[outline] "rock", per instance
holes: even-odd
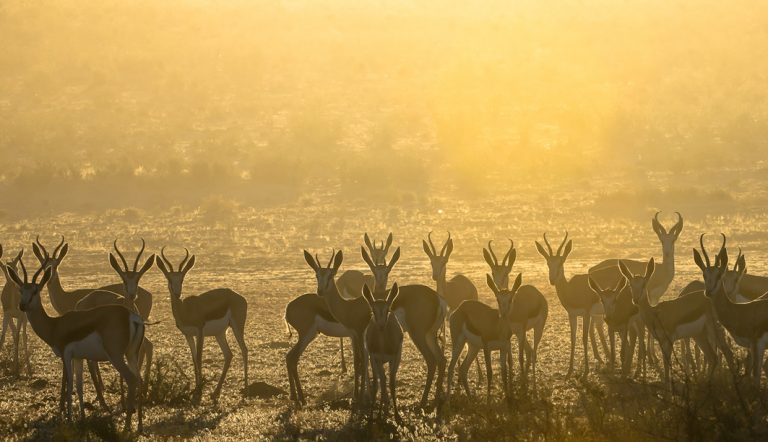
[[[284,390],[261,381],[255,382],[249,385],[246,392],[246,397],[253,397],[265,399],[288,394]]]

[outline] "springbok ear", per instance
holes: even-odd
[[[538,241],[535,241],[535,243],[537,250],[540,254],[541,255],[547,259],[550,257],[549,255],[543,247]]]
[[[148,271],[153,265],[156,259],[156,257],[153,253],[147,260],[144,264],[139,271],[139,274],[142,275]]]
[[[68,243],[65,243],[62,248],[58,254],[55,258],[60,261],[63,260],[66,256],[67,255],[69,246]]]
[[[123,275],[124,271],[120,266],[117,260],[111,251],[109,254],[109,258],[110,264],[114,270],[119,274],[117,275]]]
[[[725,270],[727,270],[727,268],[729,260],[727,252],[727,249],[723,248],[720,252],[718,256],[719,256],[719,265]]]
[[[488,250],[484,248],[483,249],[483,256],[486,262],[489,266],[493,268],[495,265],[495,264]]]
[[[39,290],[41,290],[47,283],[50,279],[52,275],[52,269],[49,265],[49,267],[47,267],[42,276],[41,280],[37,283],[38,289]]]
[[[384,253],[386,254],[391,246],[393,241],[393,236],[392,232],[390,232],[387,238],[386,243],[384,247]]]
[[[343,261],[343,254],[342,250],[339,250],[336,255],[334,259],[333,268],[334,271],[338,271]]]
[[[617,294],[622,292],[625,288],[627,284],[627,279],[623,277],[619,279],[619,281],[614,289],[614,290]]]
[[[19,252],[15,258],[16,261],[20,261],[23,257],[24,253],[24,248],[22,248]]]
[[[164,275],[168,275],[169,272],[165,264],[162,259],[156,259],[155,261],[156,265]]]
[[[512,293],[516,293],[520,287],[522,283],[522,273],[519,273],[516,278],[514,282],[513,287],[511,291]]]
[[[389,292],[389,294],[386,301],[389,306],[391,306],[396,297],[398,296],[399,292],[399,287],[397,283],[395,282],[391,288]]]
[[[428,244],[425,240],[422,241],[423,245],[423,249],[427,255],[431,258],[433,257],[433,255]]]
[[[313,256],[306,250],[303,251],[305,260],[310,267],[314,270],[316,271],[318,269],[319,265]]]
[[[18,287],[16,288],[21,288],[23,284],[23,283],[19,277],[15,269],[14,269],[10,266],[0,263],[1,266],[2,264],[5,268],[9,277],[13,283]]]
[[[598,283],[596,281],[595,282],[591,276],[588,276],[588,285],[592,291],[598,295],[602,293],[602,290]]]
[[[453,239],[448,239],[447,243],[446,254],[445,252],[445,257],[447,260],[450,256],[452,252],[453,248]]]
[[[698,250],[694,248],[693,251],[693,255],[694,261],[699,268],[703,271],[707,268],[706,267]]]
[[[37,243],[33,243],[33,253],[40,263],[41,264],[45,263],[45,259],[42,252],[39,247]]]
[[[569,240],[565,247],[564,253],[563,255],[563,259],[565,259],[568,257],[572,250],[572,240]]]
[[[646,272],[644,277],[645,279],[649,279],[652,275],[653,274],[655,269],[655,265],[654,258],[651,258],[648,263],[646,267]]]
[[[185,265],[183,270],[181,270],[182,274],[186,275],[186,273],[190,271],[194,266],[196,262],[196,256],[192,255]]]
[[[361,246],[361,254],[363,259],[372,271],[375,267],[375,265],[373,262],[364,246]]]
[[[401,253],[400,247],[398,247],[395,251],[388,265],[389,270],[391,271],[394,266],[398,261],[400,259]]]
[[[369,250],[373,251],[374,250],[374,246],[371,242],[369,235],[367,233],[364,233],[364,240],[365,246],[367,246]]]
[[[655,216],[653,219],[652,217],[652,227],[657,236],[661,236],[662,231],[663,227],[657,220]]]
[[[500,291],[490,274],[486,274],[486,282],[488,286],[492,291],[494,295],[498,295],[499,291]]]
[[[514,249],[512,249],[509,255],[509,260],[507,266],[507,268],[510,272],[512,268],[514,263],[516,260],[516,250]]]
[[[374,302],[373,296],[370,289],[366,283],[363,287],[362,292],[363,297],[369,305],[371,307]]]
[[[630,279],[634,278],[634,276],[632,273],[620,259],[618,263],[620,271],[623,276],[629,280]]]

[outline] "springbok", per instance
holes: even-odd
[[[639,350],[638,357],[640,362],[645,358],[645,327],[639,314],[639,310],[632,301],[631,289],[627,285],[626,280],[623,276],[614,288],[604,289],[589,276],[588,283],[591,289],[599,296],[604,308],[604,319],[608,327],[610,346],[610,365],[612,369],[615,364],[615,333],[619,334],[621,342],[621,349],[620,356],[623,376],[627,376],[631,368],[635,346],[639,343]],[[640,375],[642,364],[638,363],[635,375]]]
[[[88,311],[72,311],[58,317],[50,317],[43,308],[40,293],[42,289],[52,276],[53,269],[40,266],[29,282],[23,260],[20,265],[24,276],[23,281],[14,269],[7,267],[9,277],[19,289],[21,294],[20,309],[25,312],[34,331],[53,351],[63,362],[62,387],[59,408],[63,414],[66,400],[66,418],[71,421],[72,413],[73,360],[80,359],[110,362],[128,386],[128,397],[126,411],[125,430],[131,430],[131,419],[136,407],[135,403],[138,397],[138,431],[142,432],[142,413],[141,398],[137,393],[141,387],[141,379],[138,366],[138,354],[144,334],[145,325],[141,316],[117,305],[102,306]],[[78,379],[78,390],[81,420],[84,419],[84,407],[82,393],[82,381]],[[43,273],[39,282],[36,280]]]
[[[603,307],[599,297],[588,287],[588,274],[580,274],[572,276],[570,280],[565,277],[564,264],[572,249],[572,240],[568,240],[568,232],[565,237],[555,253],[554,253],[545,233],[544,240],[547,250],[536,240],[535,244],[538,252],[545,258],[549,272],[549,281],[555,288],[558,299],[567,312],[569,319],[571,343],[570,350],[569,375],[573,372],[575,351],[576,334],[578,317],[582,318],[583,329],[584,369],[586,375],[589,371],[588,343],[591,334],[592,347],[596,359],[601,363],[594,332],[591,321],[595,320],[600,339],[605,352],[608,353],[601,322],[604,314]]]
[[[33,251],[42,267],[51,267],[52,275],[47,286],[52,306],[57,313],[61,315],[73,310],[76,304],[84,297],[96,288],[86,288],[68,291],[63,288],[60,280],[59,267],[68,253],[69,244],[64,242],[64,236],[54,250],[52,256],[40,242],[38,236],[33,246]],[[149,318],[152,306],[152,294],[139,286],[136,299],[136,305],[142,318]],[[127,295],[123,283],[118,283],[98,288],[125,296]]]
[[[389,402],[387,395],[387,379],[384,370],[384,364],[389,363],[389,389],[392,399],[395,419],[399,423],[401,419],[397,406],[396,393],[396,377],[401,359],[403,339],[403,332],[398,321],[391,311],[392,304],[398,293],[398,287],[395,282],[384,300],[374,299],[373,295],[366,284],[363,289],[363,297],[368,304],[371,311],[371,318],[364,335],[366,350],[370,356],[371,368],[373,373],[372,398],[375,404],[378,384],[381,389],[381,405],[384,410],[384,416],[388,415]]]
[[[117,238],[113,244],[115,251],[122,261],[122,268],[113,254],[109,252],[109,263],[121,279],[126,296],[110,291],[101,289],[93,291],[78,301],[74,308],[75,311],[83,311],[106,305],[120,305],[135,313],[140,314],[136,305],[136,297],[140,281],[143,276],[152,266],[155,260],[154,253],[138,268],[146,243],[142,238],[142,246],[135,259],[132,271],[128,266],[127,261],[117,245]],[[153,344],[145,335],[144,337],[139,354],[139,368],[144,364],[144,378],[148,380],[153,356]],[[97,393],[97,398],[103,406],[103,388],[97,362],[89,361],[88,366],[94,380]],[[76,361],[76,374],[81,380],[82,372],[82,361]],[[148,318],[142,317],[146,323]]]
[[[364,273],[358,270],[346,270],[337,278],[336,283],[342,296],[346,298],[355,298],[360,296],[363,286],[367,284],[370,288],[375,286],[375,279],[374,275]],[[372,243],[369,236],[366,231],[364,234],[364,242],[369,251],[374,263],[379,264],[385,261],[388,252],[393,240],[393,234],[390,232],[385,243],[382,239],[381,247],[377,247],[375,239]],[[345,357],[344,353],[343,338],[339,338],[340,346],[341,368],[343,374],[347,372]]]
[[[507,362],[509,358],[511,333],[507,317],[514,297],[522,282],[522,275],[518,274],[511,290],[498,288],[494,282],[491,275],[487,275],[487,284],[496,297],[498,308],[495,309],[479,301],[469,300],[462,303],[450,315],[449,322],[452,344],[452,355],[448,369],[447,392],[446,401],[450,402],[453,379],[453,373],[457,362],[465,346],[469,346],[467,355],[459,368],[459,382],[463,386],[468,397],[471,395],[467,379],[467,373],[473,360],[475,360],[480,349],[483,349],[486,366],[487,388],[486,400],[490,404],[490,395],[492,384],[492,367],[490,351],[495,350],[500,350],[501,377],[505,398],[508,397],[509,383]]]
[[[215,336],[224,357],[224,365],[216,387],[211,397],[214,403],[218,401],[225,378],[230,366],[233,355],[226,338],[227,329],[231,329],[241,351],[243,363],[244,381],[243,394],[246,394],[248,386],[248,351],[244,337],[248,305],[246,299],[238,293],[228,288],[219,288],[203,292],[199,295],[182,297],[182,286],[187,273],[194,267],[196,258],[185,247],[185,256],[175,271],[169,259],[165,255],[163,246],[159,259],[155,260],[157,265],[167,280],[170,294],[172,313],[177,327],[187,340],[191,353],[195,372],[196,388],[198,394],[202,393],[203,340],[207,336]]]
[[[673,280],[675,272],[675,243],[683,229],[683,217],[677,212],[678,221],[667,231],[658,219],[658,211],[652,220],[652,227],[662,246],[662,261],[657,267],[648,287],[649,295],[653,306],[658,302]],[[618,266],[619,259],[608,259],[590,268],[588,272],[590,277],[601,287],[615,287],[623,278]],[[645,269],[647,261],[620,259],[633,274],[641,274]]]
[[[6,264],[1,266],[6,279],[6,283],[0,296],[3,312],[2,332],[0,334],[0,348],[2,348],[5,338],[7,330],[10,328],[12,335],[14,351],[14,370],[17,376],[20,374],[19,352],[19,345],[22,339],[27,377],[31,377],[31,367],[29,355],[27,328],[27,318],[23,311],[19,309],[20,297],[20,293],[18,287],[11,281],[6,269],[6,265],[18,272],[18,265],[23,256],[23,248],[13,259],[9,260]],[[0,244],[0,257],[2,257],[3,250]]]
[[[703,353],[709,367],[709,374],[713,373],[718,361],[717,355],[710,343],[714,342],[723,352],[730,367],[734,367],[731,350],[716,332],[716,323],[709,299],[705,296],[704,292],[692,293],[684,297],[661,302],[654,306],[650,304],[647,287],[655,268],[654,261],[652,257],[646,267],[644,275],[636,276],[620,261],[619,266],[623,275],[627,278],[628,284],[631,290],[634,304],[638,306],[641,317],[650,333],[659,344],[662,351],[664,367],[664,381],[672,392],[672,379],[670,374],[674,341],[684,338],[693,338]]]
[[[445,303],[432,288],[421,285],[399,286],[399,294],[392,304],[392,310],[404,331],[408,334],[427,364],[427,379],[420,405],[425,408],[436,371],[437,373],[437,396],[441,396],[443,379],[445,368],[445,359],[437,341],[437,332],[445,317],[447,308]],[[288,372],[291,398],[299,405],[306,404],[298,373],[298,361],[307,347],[320,333],[334,337],[350,337],[351,332],[334,317],[325,299],[317,294],[304,294],[294,299],[286,305],[285,320],[287,325],[298,332],[298,342],[286,353],[286,364]],[[330,264],[321,272],[324,287],[329,285],[327,272],[335,275],[333,256]],[[339,293],[337,288],[327,287],[327,291]],[[318,259],[310,257],[316,264]],[[336,255],[340,265],[342,259]],[[304,259],[309,261],[307,252]],[[324,269],[318,265],[319,270]]]
[[[709,287],[715,286],[713,291],[705,291],[705,295],[711,299],[717,319],[733,338],[739,346],[747,348],[750,354],[750,362],[746,370],[759,389],[761,378],[761,367],[763,363],[765,349],[768,344],[768,299],[760,299],[747,303],[734,303],[729,295],[738,290],[738,286],[746,272],[746,266],[745,257],[740,254],[736,261],[734,271],[735,277],[728,280],[724,277],[727,271],[728,257],[726,249],[722,248],[716,260],[715,266],[706,267],[697,252],[694,256],[697,264],[703,271]],[[717,280],[713,284],[712,279]]]
[[[478,293],[477,289],[471,281],[465,276],[461,274],[456,275],[449,281],[446,280],[446,272],[447,264],[453,249],[453,241],[448,231],[448,238],[438,254],[434,244],[431,239],[431,231],[428,235],[429,243],[423,240],[423,248],[430,260],[432,271],[432,278],[435,282],[438,295],[445,299],[450,311],[454,310],[465,300],[478,300]]]

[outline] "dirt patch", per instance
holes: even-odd
[[[256,398],[267,399],[283,395],[287,395],[286,391],[282,389],[266,383],[259,381],[250,384],[245,392],[247,397]]]

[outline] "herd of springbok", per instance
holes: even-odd
[[[430,261],[435,288],[417,284],[388,284],[389,275],[400,258],[400,247],[387,259],[393,240],[392,234],[379,246],[365,234],[361,254],[371,273],[350,270],[338,275],[343,259],[342,251],[333,251],[327,264],[305,249],[304,258],[316,276],[317,292],[302,295],[287,303],[284,318],[290,334],[294,329],[299,338],[285,356],[291,399],[299,406],[307,403],[298,372],[300,356],[319,334],[341,338],[342,370],[346,370],[342,340],[349,337],[353,356],[354,387],[351,405],[356,409],[366,403],[372,413],[380,390],[380,413],[389,414],[390,395],[396,421],[401,419],[396,400],[396,381],[405,331],[426,363],[427,375],[419,406],[428,407],[434,382],[437,403],[449,404],[456,363],[468,347],[458,371],[459,383],[471,397],[467,375],[481,349],[485,364],[487,400],[491,401],[492,377],[491,352],[498,350],[504,396],[509,393],[513,358],[510,338],[517,337],[520,376],[536,387],[536,358],[550,309],[546,297],[535,287],[523,284],[522,273],[509,282],[517,254],[513,240],[500,262],[489,241],[482,254],[490,269],[485,281],[497,300],[494,307],[478,301],[478,289],[463,274],[447,279],[447,265],[453,249],[451,234],[438,251],[429,234],[422,246]],[[555,251],[546,236],[534,245],[546,261],[550,283],[568,316],[570,328],[569,375],[574,371],[578,318],[582,318],[583,374],[589,373],[589,349],[601,365],[601,348],[612,369],[616,362],[616,333],[620,339],[621,374],[628,377],[635,362],[635,376],[645,377],[647,362],[657,363],[654,346],[661,348],[664,382],[672,392],[672,369],[675,341],[682,341],[680,361],[686,370],[697,365],[699,353],[705,357],[702,366],[711,376],[723,355],[731,370],[736,370],[735,356],[724,329],[737,345],[746,348],[746,373],[759,386],[768,331],[768,277],[746,275],[746,261],[741,251],[730,269],[725,234],[713,263],[700,236],[701,250],[693,249],[693,260],[702,271],[703,281],[690,282],[675,299],[661,301],[675,275],[675,243],[684,227],[681,214],[669,231],[658,220],[658,212],[651,222],[662,246],[661,262],[609,258],[583,273],[566,277],[566,261],[574,246],[567,233]],[[107,409],[98,362],[109,362],[127,385],[128,397],[124,407],[126,429],[131,429],[131,416],[138,409],[138,430],[142,431],[142,378],[147,378],[154,348],[146,333],[153,295],[138,285],[143,275],[155,264],[168,281],[173,319],[190,346],[195,374],[196,396],[202,393],[203,338],[214,335],[224,356],[224,366],[211,398],[217,402],[233,356],[225,334],[231,329],[242,353],[245,392],[248,386],[248,351],[244,338],[248,307],[245,298],[231,289],[221,288],[182,298],[183,280],[196,262],[188,252],[176,269],[163,250],[142,262],[144,240],[131,268],[115,242],[108,261],[123,283],[103,287],[66,291],[62,286],[58,270],[70,247],[62,238],[51,254],[37,239],[31,247],[40,265],[30,280],[23,259],[23,250],[1,266],[8,280],[2,292],[3,324],[0,347],[10,327],[14,343],[13,367],[20,374],[19,345],[22,339],[27,376],[31,371],[26,333],[26,322],[63,362],[59,411],[71,421],[73,383],[77,388],[81,420],[83,416],[83,359],[87,363],[99,403]],[[50,316],[42,306],[41,293],[45,286],[57,316]],[[451,340],[451,358],[448,364],[444,354],[446,321]],[[602,323],[607,323],[609,342],[605,339]],[[690,345],[691,338],[697,346],[694,354]],[[533,330],[532,345],[526,333]]]

